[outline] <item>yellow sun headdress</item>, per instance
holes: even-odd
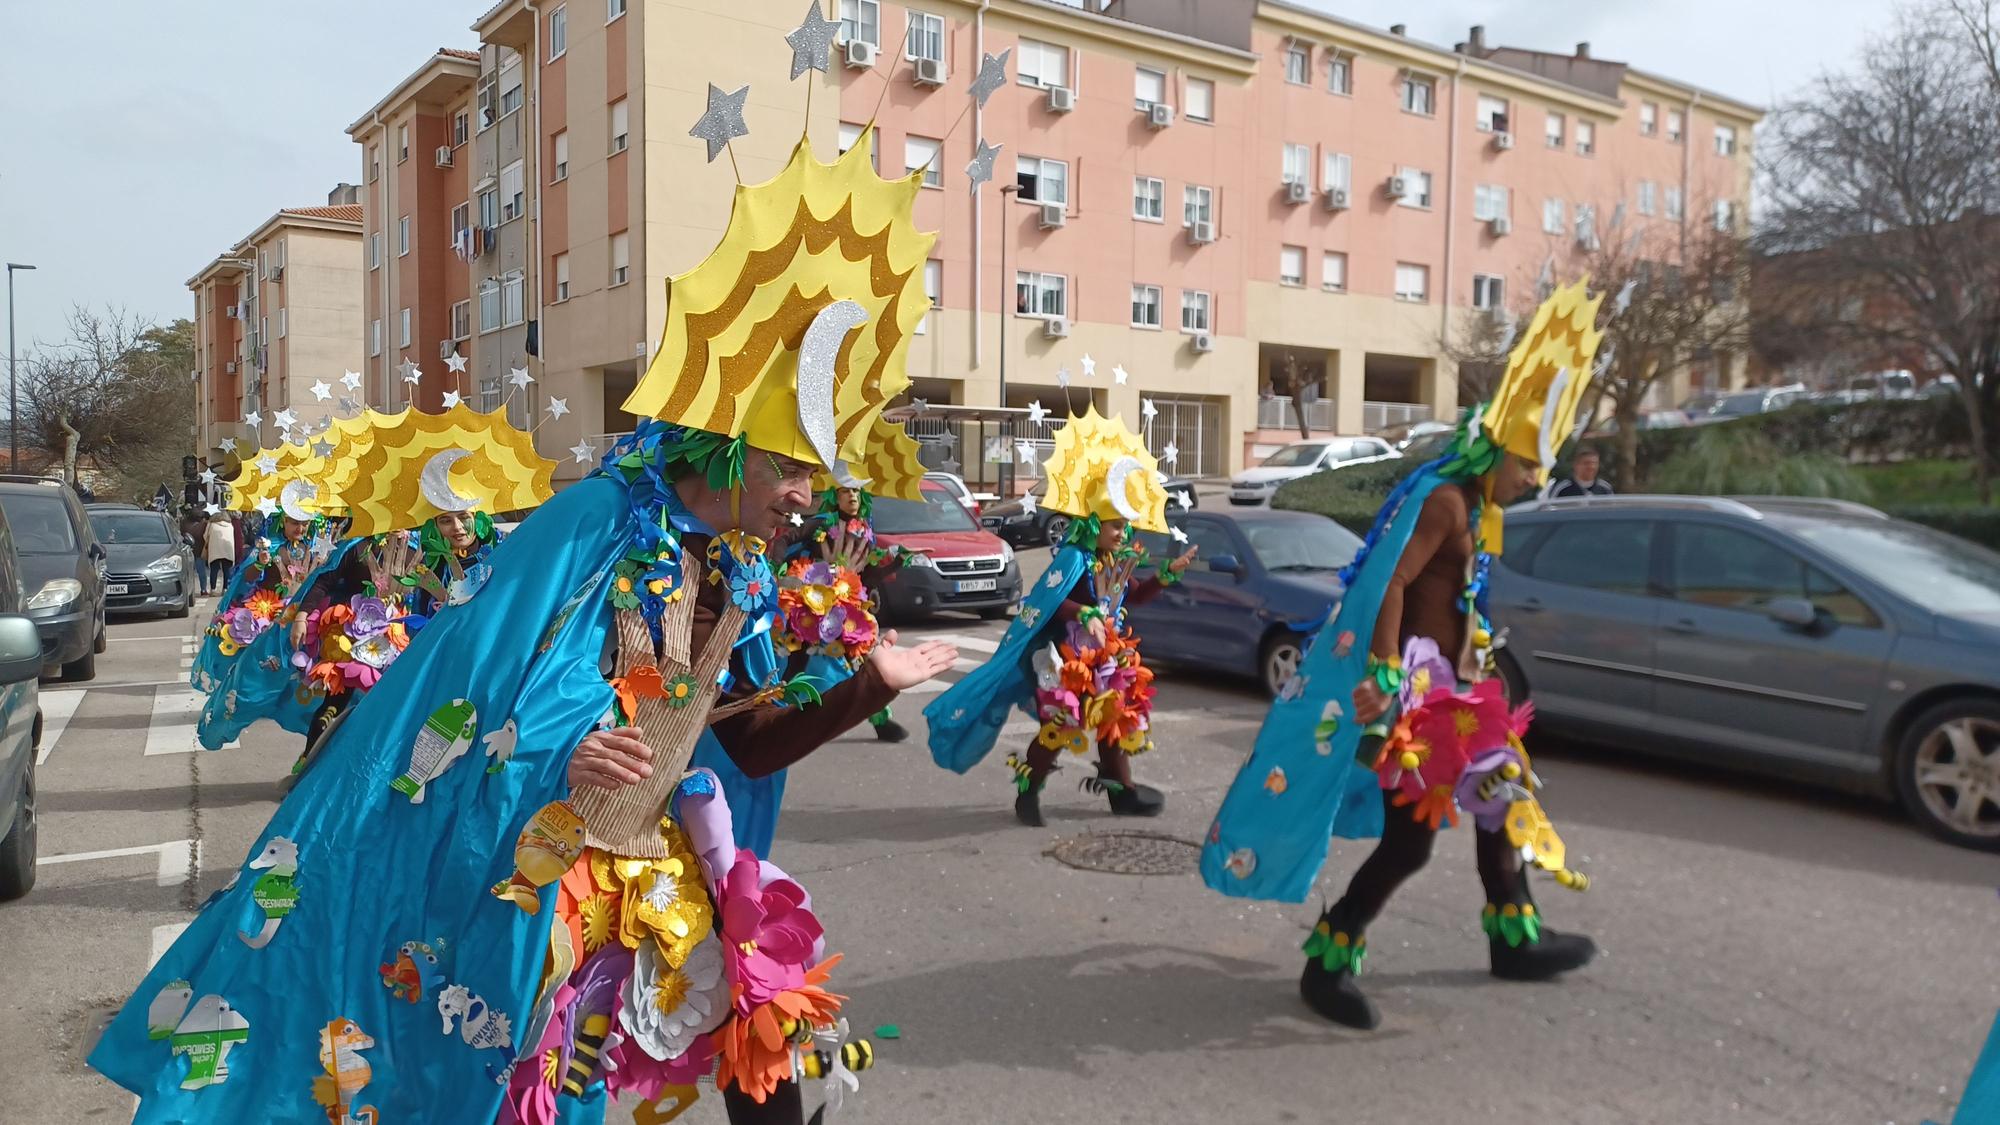
[[[1096,413],[1094,403],[1080,416],[1073,415],[1054,434],[1054,448],[1042,466],[1048,482],[1043,507],[1081,519],[1124,519],[1140,529],[1165,533],[1166,494],[1159,478],[1156,459],[1146,449],[1140,438],[1115,417],[1107,419]]]
[[[869,494],[909,500],[921,500],[921,483],[926,470],[919,458],[919,444],[910,437],[902,424],[890,421],[878,415],[871,421],[860,461],[849,466],[865,482]],[[837,486],[832,474],[823,471],[814,477],[814,491],[825,492]]]
[[[288,443],[267,449],[260,449],[252,456],[241,461],[238,474],[228,481],[229,497],[227,508],[242,512],[258,511],[270,516],[282,508],[294,518],[308,521],[326,512],[324,491],[314,475],[303,470],[314,458],[307,443]]]
[[[395,414],[373,414],[370,430],[353,440],[350,467],[334,466],[339,497],[353,519],[350,535],[372,535],[413,528],[444,512],[484,511],[488,513],[537,507],[552,495],[553,462],[535,452],[532,436],[509,423],[503,409],[484,414],[462,403],[435,415],[411,408]]]

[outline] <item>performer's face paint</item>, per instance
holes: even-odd
[[[1099,552],[1115,551],[1123,543],[1128,522],[1120,518],[1101,521],[1096,547]]]
[[[795,513],[811,510],[812,482],[816,467],[806,462],[753,449],[746,458],[741,486],[733,500],[729,493],[709,494],[708,498],[719,503],[720,511],[703,512],[699,506],[691,505],[712,526],[720,530],[736,528],[767,540],[773,540],[790,525],[790,517]]]
[[[852,518],[858,515],[860,502],[860,490],[854,488],[842,487],[836,490],[836,502],[838,513],[844,518]]]
[[[463,552],[473,547],[476,542],[473,514],[469,512],[444,512],[435,517],[435,522],[440,534],[454,551]]]
[[[1513,503],[1538,488],[1540,477],[1540,465],[1515,454],[1508,454],[1490,470],[1492,485],[1492,498],[1495,503],[1503,506]]]

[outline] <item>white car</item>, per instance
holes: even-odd
[[[1267,505],[1280,484],[1326,469],[1398,458],[1402,456],[1386,441],[1377,437],[1330,437],[1290,444],[1277,450],[1255,468],[1246,470],[1232,479],[1228,496],[1232,505]]]

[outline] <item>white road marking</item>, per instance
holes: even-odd
[[[66,728],[86,693],[86,689],[68,690],[45,690],[38,693],[39,706],[44,720],[41,745],[36,758],[36,766],[40,766],[47,761],[65,732]]]
[[[156,925],[152,931],[152,945],[147,967],[148,971],[161,959],[171,946],[188,927],[190,922]]]
[[[165,681],[156,687],[152,715],[148,728],[144,755],[150,756],[199,752],[203,749],[197,741],[197,726],[204,699],[203,694],[181,686],[184,681]],[[239,748],[239,742],[232,741],[222,746],[224,750]],[[179,690],[165,691],[157,688],[169,684],[175,685]]]
[[[198,841],[190,845],[190,841],[184,839],[157,844],[41,857],[37,859],[37,866],[76,862],[87,862],[154,853],[158,855],[157,884],[164,887],[177,886],[186,879],[199,857],[201,846]]]
[[[910,644],[933,640],[946,642],[964,650],[991,654],[997,651],[998,642],[992,639],[971,635],[950,633],[930,634],[917,634],[913,633],[904,638],[904,644]]]

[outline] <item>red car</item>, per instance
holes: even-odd
[[[918,620],[941,610],[966,610],[990,619],[1005,617],[1020,602],[1021,579],[1013,548],[980,525],[949,488],[928,479],[921,484],[921,502],[877,496],[873,499],[872,522],[879,546],[901,548],[913,557],[886,572],[876,584],[884,618],[903,621]]]

